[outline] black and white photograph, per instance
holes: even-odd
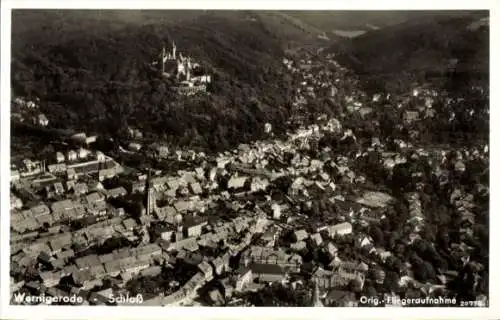
[[[1,43],[9,51],[9,67],[7,92],[2,88],[2,126],[8,126],[9,153],[2,152],[2,179],[9,190],[2,189],[2,230],[9,242],[2,242],[2,273],[8,273],[7,282],[2,281],[2,303],[16,308],[73,306],[74,311],[104,307],[124,311],[144,307],[325,307],[334,317],[336,310],[367,308],[437,308],[490,309],[490,193],[490,9],[346,10],[103,9],[15,8],[10,8],[10,43]]]

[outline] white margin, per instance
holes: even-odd
[[[1,286],[0,297],[0,318],[21,319],[55,319],[124,318],[142,319],[147,318],[197,319],[244,318],[253,319],[264,316],[271,319],[305,319],[318,318],[322,319],[341,318],[359,319],[364,318],[408,318],[413,317],[434,319],[439,318],[461,319],[496,318],[500,316],[500,294],[494,283],[500,283],[498,272],[494,266],[498,266],[499,251],[490,245],[490,308],[386,308],[223,308],[181,307],[86,307],[40,306],[34,307],[10,306],[9,266],[10,256],[9,244],[10,214],[9,210],[10,168],[10,64],[11,8],[68,9],[256,9],[307,10],[434,10],[457,9],[490,9],[490,57],[499,57],[500,53],[498,40],[500,39],[498,1],[468,0],[432,0],[410,1],[385,0],[305,1],[280,1],[244,0],[234,1],[220,0],[216,1],[172,0],[168,1],[140,0],[103,1],[98,0],[1,0],[1,47],[0,170],[0,204],[1,208],[0,241],[1,246],[0,255]],[[499,163],[498,130],[496,126],[500,111],[500,100],[498,87],[499,64],[497,60],[490,58],[490,85],[491,89],[490,106],[490,164]],[[498,225],[500,218],[495,216],[499,195],[493,178],[500,176],[494,164],[490,170],[490,213],[490,244],[499,243]]]

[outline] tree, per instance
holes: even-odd
[[[392,271],[399,272],[403,269],[403,263],[398,257],[392,256],[388,256],[385,262],[387,269]]]
[[[381,229],[377,226],[372,226],[369,231],[369,235],[372,237],[374,245],[377,247],[384,247],[385,242],[384,239],[384,234]]]
[[[427,282],[432,281],[435,279],[436,275],[433,265],[426,261],[422,261],[422,262],[417,264],[415,267],[415,273],[417,280],[421,281],[422,282]]]
[[[386,274],[383,285],[385,291],[388,292],[397,292],[399,288],[399,281],[400,277],[399,276],[396,272],[392,271],[387,271]]]
[[[377,297],[377,294],[378,296],[376,289],[370,284],[368,284],[364,286],[364,292],[365,296],[370,297]]]
[[[410,190],[412,187],[412,179],[409,164],[404,163],[402,164],[398,164],[394,166],[393,170],[392,181],[391,180],[393,190],[397,193],[401,191]]]

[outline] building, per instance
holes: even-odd
[[[326,301],[327,306],[350,307],[357,306],[358,303],[356,297],[355,293],[347,291],[339,290],[334,290],[331,290],[325,298],[325,303]]]
[[[302,229],[294,232],[294,237],[296,242],[300,242],[308,238],[309,236],[306,230]]]
[[[80,148],[78,151],[78,158],[82,159],[86,159],[89,156],[90,152],[90,151],[86,149]]]
[[[19,180],[20,178],[20,174],[18,170],[11,170],[11,172],[10,176],[11,182],[15,182]]]
[[[256,278],[261,282],[274,282],[286,280],[287,274],[284,268],[278,265],[272,264],[266,264],[254,263],[249,266],[254,278]]]
[[[337,224],[329,227],[328,230],[330,237],[334,237],[337,235],[341,236],[344,235],[352,233],[352,226],[349,222],[345,222],[343,223]]]
[[[212,280],[214,276],[212,267],[208,262],[204,261],[202,261],[198,266],[198,267],[205,277],[205,280],[208,281]]]
[[[207,224],[206,220],[205,222],[194,223],[190,225],[186,226],[187,236],[190,237],[196,237],[200,235],[201,235],[203,226]]]
[[[244,287],[253,281],[253,274],[251,269],[249,268],[243,268],[237,271],[237,278],[235,288],[236,291],[243,291]]]
[[[231,189],[238,189],[243,188],[247,180],[247,177],[242,177],[235,175],[233,176],[232,176],[228,182],[228,188]]]
[[[46,127],[48,125],[49,121],[47,117],[42,113],[41,113],[32,120],[34,120],[34,124],[41,125],[39,126]]]
[[[101,151],[97,151],[96,153],[96,157],[97,161],[102,162],[106,161],[106,156]]]
[[[323,303],[321,302],[320,297],[319,289],[318,285],[316,281],[314,281],[314,290],[312,296],[312,301],[311,306],[314,307],[324,307]]]
[[[142,146],[138,143],[130,143],[128,146],[129,150],[131,150],[137,152],[141,150]]]
[[[56,159],[57,163],[61,163],[65,161],[65,157],[64,156],[61,152],[57,152],[56,155]]]
[[[21,209],[23,205],[22,200],[14,195],[13,193],[10,193],[10,204],[11,210],[17,209]]]
[[[115,198],[122,197],[128,194],[125,188],[123,187],[118,187],[116,188],[107,190],[107,194],[108,198]]]
[[[177,52],[176,42],[172,42],[172,48],[170,52],[166,51],[165,47],[163,47],[160,59],[161,61],[161,72],[163,76],[174,81],[176,84],[173,88],[178,94],[187,95],[191,95],[200,92],[206,92],[206,85],[211,82],[211,76],[207,75],[202,72],[199,64],[192,62],[190,57],[183,56],[181,52]]]
[[[145,190],[146,188],[146,198],[145,200],[146,216],[151,216],[153,212],[155,212],[157,207],[156,196],[156,194],[152,184],[151,175],[151,170],[149,170],[147,177],[146,185]]]
[[[69,152],[68,150],[67,157],[68,161],[76,161],[77,159],[77,154],[74,150],[70,150]]]

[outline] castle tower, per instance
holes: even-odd
[[[320,301],[320,297],[318,284],[316,280],[314,280],[314,289],[312,297],[312,301],[311,306],[314,307],[324,307],[323,303]]]
[[[186,80],[188,80],[189,82],[191,75],[191,71],[192,67],[190,57],[187,58],[186,69]]]
[[[163,46],[162,51],[161,59],[162,65],[162,75],[165,71],[165,62],[168,58],[168,55],[167,57],[165,46]]]

